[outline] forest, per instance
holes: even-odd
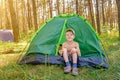
[[[86,18],[98,33],[99,34],[110,31],[114,29],[116,29],[118,32],[119,30],[118,34],[120,37],[120,15],[119,0],[0,0],[0,29],[12,29],[14,34],[15,41],[18,41],[21,36],[20,32],[21,33],[24,33],[29,31],[30,30],[37,31],[40,26],[48,20],[48,19],[60,14],[77,14]]]
[[[7,41],[9,42],[0,41],[0,80],[119,80],[120,78],[120,62],[119,64],[120,59],[119,54],[120,56],[120,0],[0,0],[0,31],[7,30],[11,30],[14,37],[14,41],[13,42]],[[103,49],[107,58],[107,60],[109,64],[109,68],[107,69],[99,68],[101,69],[83,67],[79,68],[79,75],[76,77],[70,75],[72,74],[67,74],[67,75],[63,73],[63,66],[59,65],[43,64],[45,65],[26,65],[28,64],[19,65],[18,63],[26,53],[29,46],[31,40],[34,36],[35,33],[48,21],[59,15],[63,15],[76,14],[85,18],[92,26],[92,27],[99,38]],[[0,34],[0,38],[1,40],[1,32]]]

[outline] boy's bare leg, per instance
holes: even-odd
[[[72,55],[73,61],[73,63],[77,63],[77,53],[73,53]]]
[[[66,67],[64,69],[64,73],[69,73],[71,70],[71,65],[68,59],[68,55],[67,50],[65,47],[63,50],[63,59],[64,57]]]
[[[77,62],[77,53],[73,53],[72,56],[73,60],[72,73],[74,76],[78,75]]]
[[[66,63],[67,62],[69,61],[68,58],[67,49],[65,47],[63,50],[63,57]]]

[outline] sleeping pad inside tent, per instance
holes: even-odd
[[[58,49],[59,49],[59,45],[66,41],[65,37],[65,33],[66,29],[71,28],[75,31],[75,37],[74,41],[78,42],[80,47],[81,53],[82,56],[78,58],[78,67],[84,66],[99,67],[108,68],[109,66],[108,61],[107,63],[107,58],[102,47],[99,39],[97,35],[92,27],[87,20],[83,18],[83,17],[76,14],[64,14],[57,16],[49,20],[43,25],[40,28],[35,34],[32,39],[28,49],[25,55],[20,62],[20,64],[39,64],[43,63],[56,64],[64,65],[64,62],[63,57],[59,56]]]

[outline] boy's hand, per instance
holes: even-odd
[[[74,47],[71,51],[71,53],[76,53],[77,51]]]
[[[63,52],[62,50],[59,50],[59,55],[62,56]]]
[[[81,56],[81,54],[79,53],[76,54],[79,56]]]

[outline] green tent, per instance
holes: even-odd
[[[78,66],[92,66],[94,67],[99,66],[103,67],[108,68],[108,65],[106,57],[100,43],[100,41],[97,35],[92,27],[87,20],[80,16],[76,14],[64,14],[57,16],[49,20],[43,25],[40,28],[35,34],[32,38],[30,45],[27,51],[25,56],[21,61],[20,63],[35,64],[43,63],[58,64],[64,64],[64,62],[63,58],[59,56],[58,51],[60,43],[61,44],[65,41],[66,41],[65,37],[65,33],[66,29],[71,28],[75,31],[75,38],[74,40],[79,43],[80,48],[82,56],[78,58]]]

